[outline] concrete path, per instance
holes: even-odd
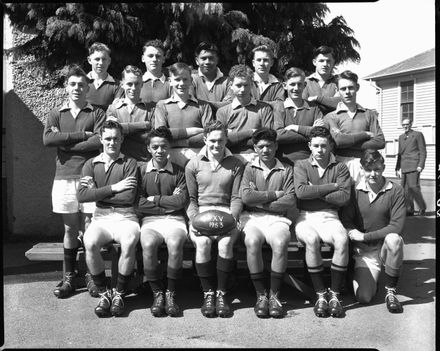
[[[435,351],[435,292],[436,280],[435,257],[435,216],[408,218],[403,235],[405,242],[405,260],[398,292],[404,307],[404,314],[393,315],[387,311],[384,303],[383,282],[379,284],[379,293],[370,305],[362,306],[355,302],[352,296],[344,296],[345,317],[340,319],[329,318],[319,319],[314,316],[311,304],[292,288],[284,285],[281,298],[288,313],[284,319],[257,319],[253,312],[255,297],[250,281],[244,276],[240,278],[233,302],[234,315],[227,319],[216,318],[210,319],[204,318],[199,311],[202,299],[197,280],[188,272],[177,300],[184,311],[182,318],[153,318],[148,309],[152,301],[151,295],[131,295],[126,298],[127,311],[126,316],[119,318],[98,319],[93,312],[98,300],[90,297],[84,288],[68,299],[58,300],[51,292],[61,277],[61,264],[28,261],[23,253],[35,243],[5,243],[3,252],[4,340],[3,348],[164,348],[319,348],[375,348],[381,350],[406,350]]]

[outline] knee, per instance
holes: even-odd
[[[198,236],[195,242],[196,250],[197,251],[200,253],[205,253],[210,252],[212,243],[212,240],[208,237],[204,236],[200,236],[199,238]]]
[[[349,240],[348,236],[345,231],[344,233],[341,233],[334,236],[334,249],[337,250],[342,251],[346,251],[348,248]]]
[[[137,234],[133,233],[127,233],[121,241],[120,246],[121,244],[121,254],[123,254],[125,252],[130,252],[134,251],[139,240],[139,236]]]
[[[251,235],[246,235],[244,241],[246,248],[247,252],[255,252],[261,250],[261,249],[263,242],[261,239]]]
[[[279,237],[273,240],[272,239],[271,245],[273,253],[283,253],[287,250],[290,240],[291,239],[286,236],[284,237]]]
[[[306,250],[320,250],[321,240],[320,242],[320,237],[316,234],[311,234],[309,235],[304,236],[300,239],[302,240],[306,248]]]
[[[224,237],[218,241],[218,251],[219,255],[223,257],[227,257],[231,255],[233,251],[233,241],[230,236],[226,236],[228,237]]]
[[[179,238],[175,238],[167,240],[167,246],[169,254],[171,254],[175,255],[181,252],[182,252],[183,247],[185,240],[186,239],[182,238],[178,237]]]
[[[141,238],[141,244],[143,252],[144,253],[148,253],[153,251],[156,250],[159,245],[159,243],[154,236],[148,235],[142,235]]]
[[[84,247],[87,252],[96,251],[100,250],[100,246],[98,243],[97,237],[89,234],[88,236],[86,231],[86,236],[85,234],[83,239],[84,245]]]
[[[385,242],[386,246],[390,253],[395,254],[399,253],[403,248],[403,238],[399,235],[395,233],[389,233],[385,238]]]

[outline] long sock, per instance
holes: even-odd
[[[162,274],[160,265],[158,265],[152,269],[149,269],[145,268],[144,270],[144,274],[148,282],[153,293],[159,291],[163,291],[164,289],[164,285],[162,279]]]
[[[385,286],[385,287],[390,288],[395,288],[397,287],[398,279],[399,281],[399,276],[392,276],[385,272],[384,280]]]
[[[96,286],[99,292],[104,292],[107,288],[107,280],[105,275],[105,271],[102,271],[102,272],[96,275],[91,275],[92,278],[94,283]]]
[[[196,270],[201,282],[203,292],[206,292],[210,290],[215,290],[214,279],[213,280],[214,274],[214,268],[212,260],[207,262],[201,263],[195,263]]]
[[[124,275],[120,273],[118,273],[116,288],[116,292],[117,291],[122,294],[125,294],[127,291],[128,285],[131,277],[131,273],[130,275]]]
[[[283,273],[272,271],[271,274],[271,291],[275,294],[277,294],[279,292],[283,281],[284,273]]]
[[[74,248],[68,249],[69,248],[64,248],[64,258],[65,268],[66,272],[72,272],[72,274],[75,270],[77,253],[78,252],[78,248]]]
[[[336,264],[332,262],[331,265],[331,287],[332,291],[339,293],[341,290],[342,285],[344,282],[345,277],[347,270],[347,266],[343,266],[337,265]]]
[[[312,267],[308,266],[308,271],[310,275],[315,292],[324,292],[326,289],[323,279],[322,275],[323,269],[323,264],[320,265],[315,267]]]
[[[176,291],[176,286],[178,281],[182,276],[182,268],[176,269],[169,266],[167,268],[167,289],[170,291]]]
[[[250,276],[251,279],[257,294],[264,294],[265,292],[265,286],[264,281],[265,277],[264,272],[260,272],[258,273],[251,273]]]
[[[228,284],[228,280],[231,274],[235,267],[235,263],[233,259],[226,259],[219,256],[217,258],[217,289],[225,292],[227,289]]]

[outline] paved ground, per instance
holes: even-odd
[[[61,276],[61,264],[28,261],[23,253],[35,243],[6,243],[3,250],[4,338],[3,348],[111,348],[156,348],[160,347],[185,348],[249,348],[375,348],[382,350],[435,350],[435,286],[436,280],[435,257],[435,219],[433,215],[425,217],[408,217],[403,235],[405,242],[405,259],[399,291],[399,296],[404,305],[404,313],[399,315],[389,314],[383,302],[383,282],[380,283],[380,292],[371,305],[362,306],[354,302],[351,296],[344,296],[346,315],[340,319],[319,319],[314,316],[311,304],[292,288],[283,285],[282,299],[288,312],[286,318],[279,320],[260,320],[253,315],[254,294],[251,284],[244,275],[239,278],[239,287],[233,300],[234,316],[227,319],[205,319],[200,313],[201,297],[197,282],[188,270],[178,301],[184,310],[182,318],[153,318],[147,308],[152,302],[152,295],[130,295],[126,300],[128,312],[124,318],[97,319],[93,311],[97,302],[83,289],[69,299],[61,300],[55,298],[51,292]]]

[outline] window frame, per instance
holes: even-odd
[[[413,91],[412,108],[412,128],[416,127],[417,120],[416,119],[416,112],[415,114],[416,108],[416,79],[412,77],[409,77],[400,79],[399,78],[398,85],[398,129],[403,130],[403,129],[401,125],[403,117],[402,108],[402,104],[404,104],[407,102],[402,102],[402,83],[411,82],[412,82]]]

